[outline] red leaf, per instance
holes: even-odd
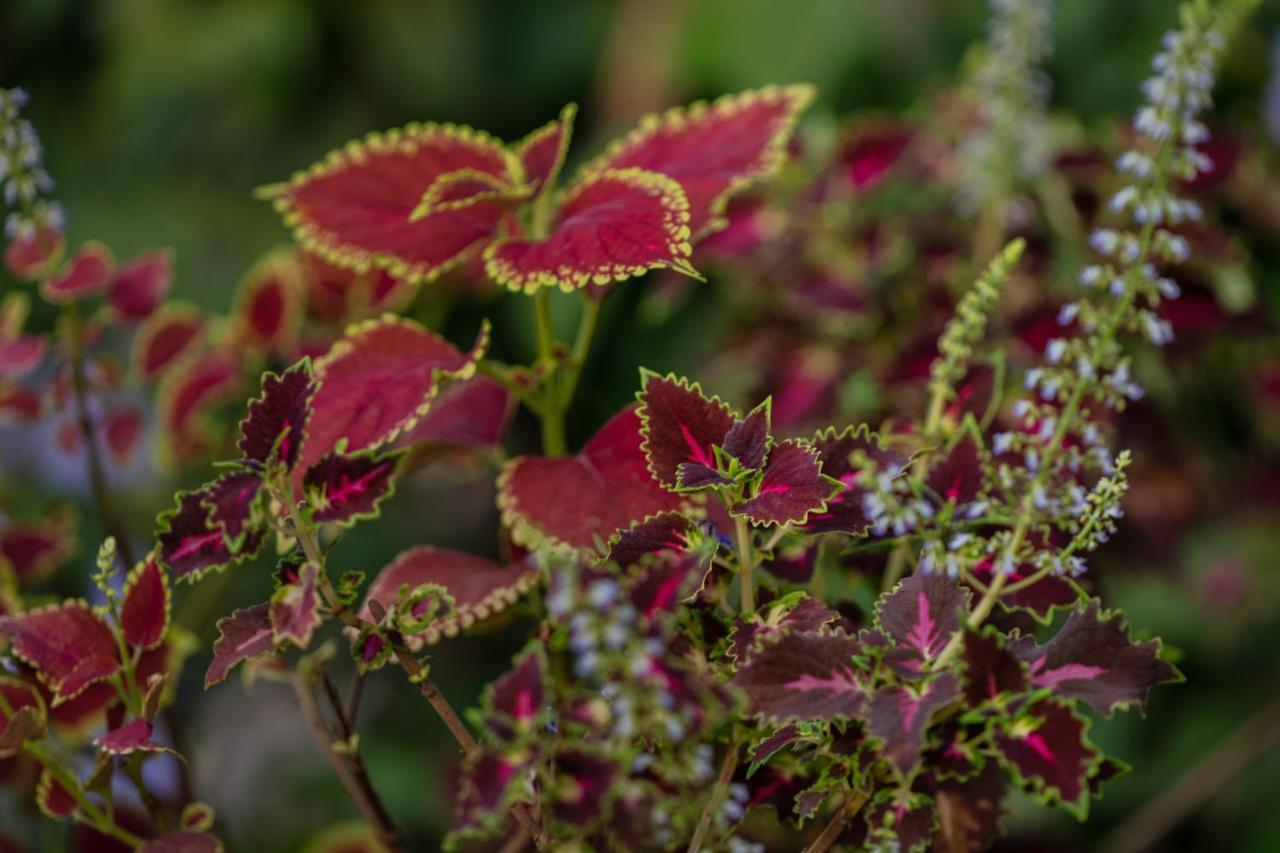
[[[189,306],[170,303],[150,316],[141,327],[135,340],[132,359],[134,370],[142,381],[151,383],[200,342],[205,322],[197,310]]]
[[[312,511],[312,520],[319,522],[349,523],[356,520],[376,517],[379,511],[378,505],[394,491],[394,474],[404,452],[377,454],[367,451],[355,454],[328,453],[306,471],[303,481],[303,492]]]
[[[68,559],[74,548],[74,521],[69,513],[61,513],[45,518],[13,521],[0,531],[0,555],[8,564],[21,584],[26,586],[50,574]]]
[[[569,144],[577,108],[575,104],[568,104],[557,119],[532,132],[514,146],[514,152],[521,162],[526,183],[534,195],[551,188],[563,165]]]
[[[266,496],[260,476],[254,472],[242,471],[228,471],[201,489],[201,504],[208,512],[207,517],[210,529],[221,530],[228,547],[234,550],[242,546],[245,538],[260,522],[262,503]]]
[[[730,655],[740,663],[745,662],[755,648],[788,632],[817,632],[841,618],[839,614],[817,599],[806,595],[796,600],[785,599],[778,603],[762,608],[763,622],[741,619],[736,622],[731,637]]]
[[[641,449],[640,419],[635,408],[629,406],[606,423],[575,457],[521,457],[509,462],[500,477],[498,504],[515,540],[529,547],[542,543],[588,551],[603,546],[616,531],[657,513],[677,509],[683,504],[678,496],[664,488],[651,476]]]
[[[926,730],[933,712],[951,702],[960,694],[954,674],[944,672],[934,678],[921,691],[912,686],[883,687],[870,697],[867,716],[869,733],[883,742],[883,750],[904,779],[910,779],[919,765]]]
[[[1002,731],[994,732],[993,743],[1002,762],[1018,782],[1039,795],[1047,802],[1058,802],[1083,819],[1089,796],[1088,778],[1101,757],[1086,737],[1087,723],[1068,706],[1050,698],[1044,698],[1027,707],[1019,718],[1005,724]]]
[[[41,283],[41,295],[50,302],[63,303],[99,292],[107,288],[113,280],[115,261],[110,249],[100,242],[91,241],[82,245],[57,275]]]
[[[78,807],[73,795],[60,783],[55,780],[51,772],[46,768],[41,772],[36,790],[36,803],[41,812],[48,817],[55,820],[65,819],[75,813]]]
[[[511,742],[531,733],[534,724],[544,707],[544,663],[539,650],[535,647],[519,658],[513,669],[496,679],[487,691],[484,705],[495,717],[486,716],[486,721],[494,735],[503,740]]]
[[[842,488],[840,482],[823,476],[817,450],[797,440],[787,440],[778,444],[771,452],[761,480],[752,497],[734,508],[734,515],[744,515],[757,525],[769,524],[780,525],[791,523],[803,524],[810,512],[823,512],[827,500]]]
[[[39,366],[47,351],[47,342],[43,337],[23,335],[10,340],[0,339],[0,377],[22,378]]]
[[[143,424],[141,411],[136,406],[116,410],[108,417],[103,426],[107,447],[114,461],[121,466],[128,465],[142,433]]]
[[[697,525],[682,512],[670,511],[657,514],[619,533],[612,541],[608,559],[623,568],[629,568],[650,555],[667,553],[679,555],[690,549],[690,537]]]
[[[210,410],[219,403],[229,399],[240,382],[240,373],[236,366],[224,356],[209,354],[189,364],[182,370],[169,373],[158,391],[159,420],[162,427],[166,451],[170,458],[178,460],[203,452],[216,445],[216,437],[207,416]]]
[[[493,449],[501,445],[513,413],[512,397],[506,389],[495,381],[484,376],[476,376],[465,381],[449,383],[438,394],[425,415],[409,430],[396,440],[396,446],[436,445],[481,450]]]
[[[308,433],[296,471],[304,471],[345,439],[347,453],[382,446],[414,427],[427,410],[438,392],[441,377],[469,377],[487,345],[488,327],[484,325],[471,351],[464,355],[448,342],[411,321],[388,315],[356,325],[314,366],[318,389],[314,396]]]
[[[15,278],[27,281],[35,281],[43,275],[48,261],[61,253],[64,243],[63,235],[56,230],[44,227],[27,236],[16,237],[8,243],[5,253],[5,264]]]
[[[117,317],[127,321],[137,321],[148,317],[157,310],[170,290],[172,279],[173,251],[168,249],[145,252],[134,257],[119,268],[108,292],[108,303]]]
[[[764,466],[771,443],[771,397],[766,399],[734,425],[724,437],[722,448],[726,454],[736,459],[746,469],[759,469]]]
[[[495,177],[505,185],[514,187],[519,170],[515,157],[485,133],[451,125],[424,124],[367,136],[364,140],[350,143],[307,171],[297,173],[288,184],[265,189],[303,246],[334,264],[361,271],[374,267],[389,269],[395,277],[428,281],[462,260],[467,252],[492,236],[507,207],[502,200],[488,199],[462,208],[434,212],[415,221],[409,219],[432,184],[444,174],[469,169]]]
[[[356,319],[362,319],[375,311],[393,311],[403,307],[415,292],[415,284],[407,279],[394,276],[384,269],[368,270],[362,273],[331,264],[317,255],[303,252],[301,258],[307,297],[308,316],[330,323],[341,324]]]
[[[977,498],[983,484],[981,447],[967,430],[944,457],[934,463],[928,474],[927,484],[944,502],[961,506]]]
[[[654,171],[672,178],[683,187],[689,203],[689,226],[697,238],[723,227],[726,202],[730,196],[780,168],[786,157],[786,146],[798,116],[814,98],[813,88],[806,85],[772,87],[723,97],[710,104],[698,103],[646,118],[629,135],[611,144],[604,154],[582,169],[585,176],[609,169],[632,167]]]
[[[568,190],[548,238],[540,240],[512,237],[496,240],[485,251],[486,273],[498,283],[531,293],[541,287],[557,286],[566,291],[623,280],[653,269],[668,268],[700,278],[689,262],[690,252],[687,203],[679,184],[661,175],[636,169],[603,171],[583,179]]]
[[[0,632],[9,637],[13,651],[18,657],[36,669],[38,677],[54,693],[53,706],[71,698],[96,682],[109,678],[120,669],[115,639],[110,629],[83,601],[72,600],[64,603],[0,618]]]
[[[554,756],[553,765],[561,787],[550,800],[549,809],[554,819],[575,826],[583,827],[598,822],[602,817],[606,800],[618,781],[619,767],[617,763],[585,750],[571,748],[559,752]]]
[[[454,637],[459,631],[506,609],[533,586],[538,577],[537,568],[527,563],[504,566],[479,556],[428,546],[419,546],[403,552],[381,570],[369,587],[361,614],[363,618],[372,619],[369,601],[376,601],[387,610],[394,608],[402,585],[411,591],[425,584],[437,584],[445,588],[453,600],[453,607],[416,636],[408,638],[414,644],[438,642],[441,637]]]
[[[171,595],[166,575],[154,558],[148,558],[135,567],[126,580],[120,614],[120,621],[125,641],[135,648],[148,649],[156,647],[163,641],[169,624]]]
[[[167,752],[171,750],[152,741],[153,725],[145,719],[138,718],[118,728],[113,729],[93,740],[103,751],[115,755],[126,755],[136,752]]]
[[[265,602],[251,607],[237,610],[217,622],[218,637],[213,646],[213,659],[206,673],[204,683],[205,689],[224,680],[235,665],[243,661],[264,656],[272,652],[274,648],[273,627],[269,612],[271,605]]]
[[[39,394],[32,390],[18,385],[0,384],[0,416],[7,416],[21,422],[30,422],[39,418],[42,408],[42,402]]]
[[[272,596],[269,613],[273,644],[281,644],[288,640],[300,648],[307,648],[316,627],[320,624],[319,601],[316,582],[317,570],[315,564],[307,563],[301,567],[294,582],[281,585]]]
[[[965,693],[967,702],[975,707],[1004,694],[1020,694],[1026,691],[1028,683],[1025,667],[1005,646],[1004,639],[995,631],[989,629],[981,632],[966,629],[962,657],[964,665]]]
[[[249,403],[246,417],[240,424],[240,437],[237,446],[244,460],[260,463],[267,470],[277,463],[290,471],[295,463],[304,440],[314,386],[310,364],[303,360],[280,374],[266,373],[262,380],[260,395]]]
[[[294,253],[290,251],[278,251],[268,255],[253,266],[240,285],[233,314],[238,340],[245,345],[267,352],[286,352],[294,345],[302,319],[304,293],[301,267]]]
[[[0,695],[5,701],[8,711],[0,706],[0,759],[11,757],[21,751],[21,743],[40,737],[46,715],[43,699],[35,686],[12,676],[0,676]],[[31,711],[21,712],[29,707]]]
[[[1160,658],[1160,642],[1156,640],[1144,642],[1133,641],[1121,614],[1101,612],[1098,600],[1094,598],[1081,610],[1073,611],[1056,635],[1045,645],[1035,645],[1027,641],[1014,646],[1014,653],[1029,665],[1032,685],[1042,688],[1052,688],[1055,694],[1066,698],[1086,701],[1102,713],[1111,714],[1118,708],[1143,707],[1150,688],[1159,684],[1180,681],[1182,677],[1175,668]]]
[[[665,378],[646,371],[642,373],[642,390],[639,395],[640,406],[638,411],[644,437],[642,447],[650,470],[658,481],[669,488],[676,488],[679,483],[677,475],[680,464],[691,463],[713,469],[717,468],[713,447],[722,444],[736,421],[733,411],[717,397],[706,398],[697,384],[669,373]]]
[[[862,651],[859,640],[839,632],[784,633],[779,639],[753,654],[745,665],[740,667],[731,683],[746,693],[752,713],[775,721],[850,718],[858,714],[864,703],[864,688],[853,658]]]

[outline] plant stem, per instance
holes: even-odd
[[[133,848],[143,846],[145,840],[115,823],[114,819],[100,810],[88,799],[79,782],[52,756],[45,750],[42,744],[28,742],[23,748],[25,753],[37,761],[70,795],[75,801],[82,815],[78,820],[91,826],[99,832]]]
[[[579,379],[593,340],[597,326],[602,305],[602,298],[596,298],[582,291],[582,311],[569,364],[567,365],[561,391],[561,402],[563,410],[567,412],[573,400]]]
[[[377,834],[382,844],[392,851],[404,850],[403,837],[387,812],[369,779],[363,763],[356,751],[341,754],[333,748],[336,738],[322,717],[316,704],[310,683],[302,674],[295,674],[292,680],[295,694],[315,740],[344,789]]]
[[[709,796],[686,853],[698,853],[714,818],[716,811],[720,808],[737,767],[739,759],[739,749],[735,738],[730,743],[716,782]]]
[[[88,403],[89,391],[85,372],[83,323],[73,301],[63,309],[71,374],[71,385],[77,420],[85,447],[91,489],[96,511],[107,532],[115,538],[119,554],[129,570],[135,565],[134,553],[124,525],[116,514],[108,493],[108,486],[97,436]]]
[[[564,419],[564,411],[557,388],[557,376],[556,341],[550,315],[550,288],[540,287],[533,296],[538,348],[538,361],[541,371],[542,402],[543,408],[540,414],[542,427],[543,453],[548,456],[561,456],[566,450]]]
[[[809,845],[805,848],[803,853],[822,853],[827,850],[833,845],[850,821],[854,818],[868,798],[868,794],[860,790],[854,790],[842,799],[838,805],[830,821],[819,836]]]
[[[750,614],[755,612],[752,544],[750,527],[746,518],[737,515],[735,519],[735,530],[739,561],[740,577],[741,613]]]
[[[163,834],[169,831],[170,827],[169,820],[160,801],[151,791],[146,784],[143,776],[142,767],[143,754],[135,752],[127,757],[123,764],[123,768],[127,777],[131,780],[145,809],[149,815],[157,832]]]

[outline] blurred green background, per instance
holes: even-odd
[[[147,247],[172,246],[177,252],[175,296],[224,312],[245,269],[263,251],[288,239],[274,212],[250,195],[254,187],[283,178],[355,136],[417,120],[466,122],[512,140],[553,117],[567,100],[581,104],[572,160],[582,160],[644,111],[761,84],[809,80],[820,87],[815,113],[920,112],[930,92],[956,79],[970,45],[983,37],[988,5],[977,0],[683,0],[520,2],[515,0],[3,0],[0,4],[0,84],[25,86],[69,220],[70,239],[102,238],[122,257]],[[1278,691],[1280,628],[1274,579],[1257,587],[1255,608],[1234,627],[1206,617],[1198,580],[1232,556],[1273,574],[1280,562],[1274,516],[1247,529],[1209,527],[1192,535],[1176,567],[1118,574],[1103,597],[1183,653],[1189,684],[1157,690],[1147,720],[1134,715],[1094,724],[1097,739],[1136,770],[1110,786],[1086,826],[1055,812],[1023,808],[1011,823],[1010,849],[1088,849],[1234,730]],[[198,659],[183,687],[200,795],[216,805],[232,850],[290,850],[300,846],[306,829],[351,817],[353,812],[293,715],[286,688],[265,684],[246,692],[234,683],[200,696]],[[1172,0],[1071,0],[1056,5],[1053,105],[1099,127],[1131,112],[1160,34],[1176,20]],[[442,726],[401,679],[375,678],[361,718],[368,764],[394,815],[413,832],[420,849],[433,849],[450,813],[450,745]],[[340,544],[336,565],[374,570],[405,545],[426,542],[493,551],[496,544],[476,537],[494,518],[489,473],[453,470],[423,475],[380,521]],[[703,299],[666,326],[631,328],[626,313],[635,303],[617,299],[570,431],[581,439],[630,395],[637,366],[691,370],[715,318]],[[1162,849],[1280,851],[1280,819],[1273,805],[1280,786],[1280,757],[1272,748],[1160,844]],[[1262,127],[1270,48],[1280,11],[1270,2],[1233,50],[1220,112],[1253,129]],[[501,632],[457,642],[435,660],[438,678],[460,707],[471,704],[482,682],[505,668],[520,623]],[[241,570],[217,611],[260,599],[271,586],[264,560],[261,571]],[[527,305],[507,298],[484,308],[516,350]],[[132,519],[141,535],[166,499]],[[1277,291],[1275,268],[1258,270],[1263,290]],[[463,311],[460,330],[476,319]]]

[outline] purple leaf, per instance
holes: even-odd
[[[821,462],[823,474],[841,482],[841,489],[827,500],[825,509],[811,513],[806,520],[805,528],[813,532],[841,532],[863,536],[869,525],[861,504],[863,491],[856,482],[858,471],[852,460],[855,453],[861,452],[872,458],[899,461],[898,453],[882,448],[879,436],[864,425],[856,427],[850,426],[838,433],[833,428],[819,432],[812,441]]]
[[[877,623],[898,647],[892,653],[899,667],[918,672],[924,664],[939,655],[963,624],[963,615],[968,609],[969,592],[941,573],[917,572],[903,580],[891,593],[881,599],[877,606]]]
[[[918,768],[926,730],[933,712],[956,698],[959,692],[955,676],[945,671],[927,683],[921,691],[915,686],[884,687],[871,695],[867,711],[869,732],[883,742],[883,752],[892,762],[904,779],[910,779]]]
[[[736,420],[731,409],[717,398],[708,398],[703,395],[699,386],[672,374],[662,377],[645,371],[642,375],[643,388],[639,395],[643,441],[642,448],[654,477],[669,489],[679,486],[677,471],[682,463],[693,463],[716,470],[714,446],[721,445]]]
[[[840,632],[811,632],[807,633],[787,633],[751,656],[750,660],[738,670],[731,683],[746,693],[753,714],[777,721],[846,718],[855,716],[863,706],[864,692],[853,658],[862,648],[856,639]]]
[[[392,493],[394,486],[394,475],[403,452],[381,453],[363,451],[350,455],[334,452],[328,453],[306,471],[303,481],[303,491],[312,509],[312,519],[317,522],[333,522],[344,523],[376,517],[379,511],[378,504]]]
[[[767,456],[771,439],[771,397],[766,399],[732,427],[724,439],[722,446],[724,452],[736,459],[746,469],[759,469],[763,467]]]
[[[981,449],[972,435],[967,430],[943,458],[933,464],[928,474],[927,484],[944,502],[959,506],[970,502],[977,498],[983,485],[982,460]]]
[[[275,592],[270,601],[269,616],[273,644],[280,644],[288,641],[301,648],[307,648],[316,627],[320,624],[319,601],[316,582],[318,573],[315,564],[306,563],[299,570],[296,579],[289,583],[282,584]]]
[[[283,465],[286,471],[292,469],[305,436],[313,388],[310,361],[304,359],[279,375],[268,373],[263,376],[261,395],[249,403],[247,417],[241,422],[238,446],[243,459],[260,463],[265,467],[278,463]]]
[[[785,440],[773,448],[759,484],[751,498],[733,508],[734,514],[748,517],[754,524],[803,524],[810,513],[824,511],[827,500],[840,490],[840,483],[822,474],[821,462],[816,451],[806,444],[795,440]]]
[[[962,655],[964,667],[965,693],[967,703],[975,707],[1005,694],[1019,694],[1027,690],[1028,684],[1025,666],[1005,646],[1005,642],[1000,634],[990,629],[981,632],[966,630]]]
[[[213,660],[206,673],[204,684],[205,689],[226,679],[231,669],[242,661],[264,656],[271,653],[274,648],[273,628],[270,616],[270,604],[266,602],[235,611],[231,615],[218,620],[217,627],[220,636],[213,646]]]
[[[1085,736],[1087,723],[1068,706],[1050,698],[1044,698],[1025,708],[1017,718],[1009,721],[993,735],[993,743],[1001,760],[1019,784],[1038,795],[1046,803],[1060,802],[1081,819],[1085,815],[1089,795],[1088,780],[1101,757]]]

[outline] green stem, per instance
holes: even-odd
[[[535,322],[537,334],[539,366],[541,370],[542,404],[541,416],[543,449],[546,456],[564,455],[567,446],[565,438],[564,409],[557,391],[557,363],[555,351],[556,343],[550,315],[550,288],[542,287],[534,295]]]
[[[738,764],[739,752],[736,738],[730,743],[717,780],[709,796],[686,853],[698,853],[714,819],[715,814],[722,804]]]
[[[753,562],[751,531],[746,518],[737,515],[735,519],[735,530],[739,561],[740,579],[741,613],[750,614],[755,612]]]
[[[582,303],[582,312],[570,361],[565,372],[561,395],[561,402],[565,411],[571,406],[579,379],[589,351],[597,327],[603,299],[592,297],[583,290]]]
[[[23,748],[25,752],[47,770],[57,783],[66,790],[76,803],[82,815],[79,820],[90,825],[99,832],[133,848],[140,847],[145,843],[143,839],[117,824],[111,817],[105,814],[88,799],[79,782],[46,751],[41,743],[26,743]]]

